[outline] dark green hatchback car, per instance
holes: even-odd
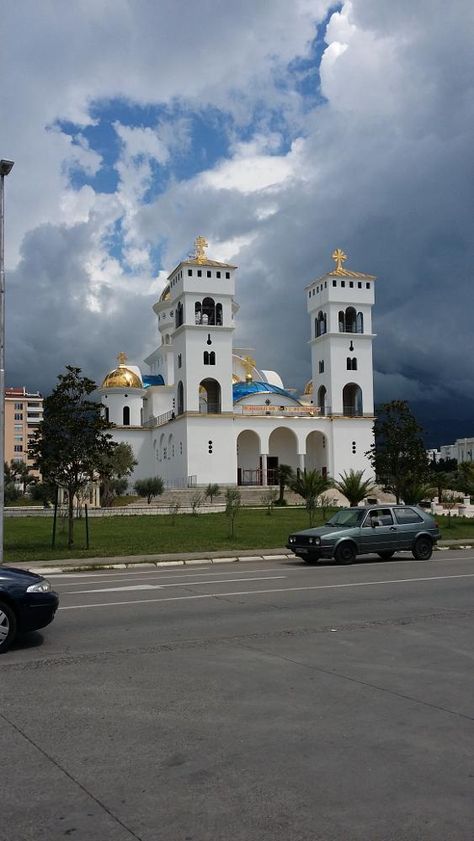
[[[440,536],[439,528],[432,516],[416,506],[408,506],[399,504],[349,508],[338,511],[324,526],[296,532],[289,536],[287,546],[294,554],[309,564],[315,563],[320,559],[335,559],[338,564],[351,564],[358,555],[374,553],[384,560],[389,560],[397,551],[411,551],[416,560],[427,560],[431,557],[433,548]]]

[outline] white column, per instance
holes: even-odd
[[[269,454],[263,454],[262,452],[261,456],[262,472],[262,484],[263,486],[267,486],[268,482],[267,477],[267,455]]]
[[[304,472],[305,464],[305,453],[301,453],[297,455],[298,459],[298,467],[302,474]]]

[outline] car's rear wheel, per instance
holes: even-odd
[[[0,654],[4,652],[9,648],[15,637],[16,633],[17,625],[15,613],[9,605],[0,601]]]
[[[351,564],[355,561],[356,557],[356,549],[354,544],[346,541],[346,542],[340,544],[336,549],[335,553],[335,557],[336,563],[346,565]]]
[[[382,551],[377,553],[379,557],[383,560],[389,560],[393,557],[394,553],[393,551]]]
[[[418,538],[417,539],[413,547],[412,554],[416,560],[427,560],[431,558],[433,550],[433,542],[429,537],[423,536]]]

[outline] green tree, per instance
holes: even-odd
[[[54,503],[56,492],[56,486],[53,484],[45,482],[36,482],[31,487],[30,491],[32,500],[41,502],[46,509]]]
[[[19,498],[20,494],[11,465],[4,461],[4,503],[9,504],[16,501]]]
[[[149,477],[149,478],[135,481],[134,487],[138,495],[147,498],[147,503],[150,504],[153,497],[161,495],[164,490],[164,483],[162,478],[158,477]]]
[[[58,376],[58,385],[45,400],[43,421],[39,425],[28,452],[34,460],[34,465],[41,473],[45,482],[53,484],[66,490],[68,499],[68,548],[73,546],[74,499],[87,484],[95,479],[101,460],[115,448],[108,430],[112,427],[104,417],[101,404],[90,399],[97,386],[91,379],[81,376],[81,368],[66,365],[66,373]]]
[[[291,485],[295,478],[294,472],[291,466],[286,464],[280,464],[277,471],[277,476],[279,487],[279,496],[275,503],[276,505],[281,506],[287,505],[284,496],[285,488]]]
[[[305,506],[308,513],[310,527],[313,527],[315,513],[318,501],[318,497],[326,492],[332,486],[332,482],[329,478],[322,475],[318,470],[305,471],[296,477],[290,484],[291,489],[305,500]]]
[[[220,486],[216,483],[209,483],[205,490],[204,494],[206,499],[210,499],[210,503],[212,504],[214,498],[220,494]]]
[[[192,513],[192,515],[197,516],[199,508],[203,505],[203,495],[200,491],[195,491],[191,496],[190,502]]]
[[[36,477],[31,473],[30,468],[24,461],[12,461],[10,467],[11,475],[14,482],[21,485],[21,488],[23,495],[26,493],[27,487],[36,481]]]
[[[231,488],[227,488],[225,495],[225,513],[230,521],[231,533],[230,535],[233,539],[234,535],[235,520],[241,506],[241,494],[237,489]]]
[[[131,447],[128,443],[122,442],[115,446],[111,452],[103,455],[98,468],[99,477],[101,488],[101,503],[105,508],[110,506],[115,495],[125,491],[127,487],[127,479],[132,473],[134,468],[137,464]]]
[[[374,491],[375,486],[371,479],[363,479],[364,474],[364,470],[356,471],[352,469],[339,475],[339,479],[334,482],[334,487],[347,498],[350,506],[356,506],[370,494]]]
[[[273,511],[273,508],[277,500],[277,492],[275,488],[268,488],[262,495],[261,500],[262,504],[266,507],[267,511],[266,510],[267,515],[271,515]]]
[[[373,465],[378,482],[388,491],[395,495],[398,504],[403,497],[403,489],[410,483],[424,484],[429,476],[429,463],[422,437],[422,430],[409,408],[407,401],[393,401],[379,406],[374,427],[375,442],[366,454]]]
[[[455,488],[466,495],[474,496],[474,463],[470,462],[463,462],[459,464],[455,479]]]

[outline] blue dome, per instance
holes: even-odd
[[[249,395],[257,393],[274,393],[289,398],[295,402],[299,402],[286,391],[278,387],[267,382],[255,381],[251,381],[249,382],[238,382],[233,385],[233,397],[234,403]]]
[[[143,386],[146,388],[152,386],[164,385],[164,379],[162,375],[143,375],[142,378]]]

